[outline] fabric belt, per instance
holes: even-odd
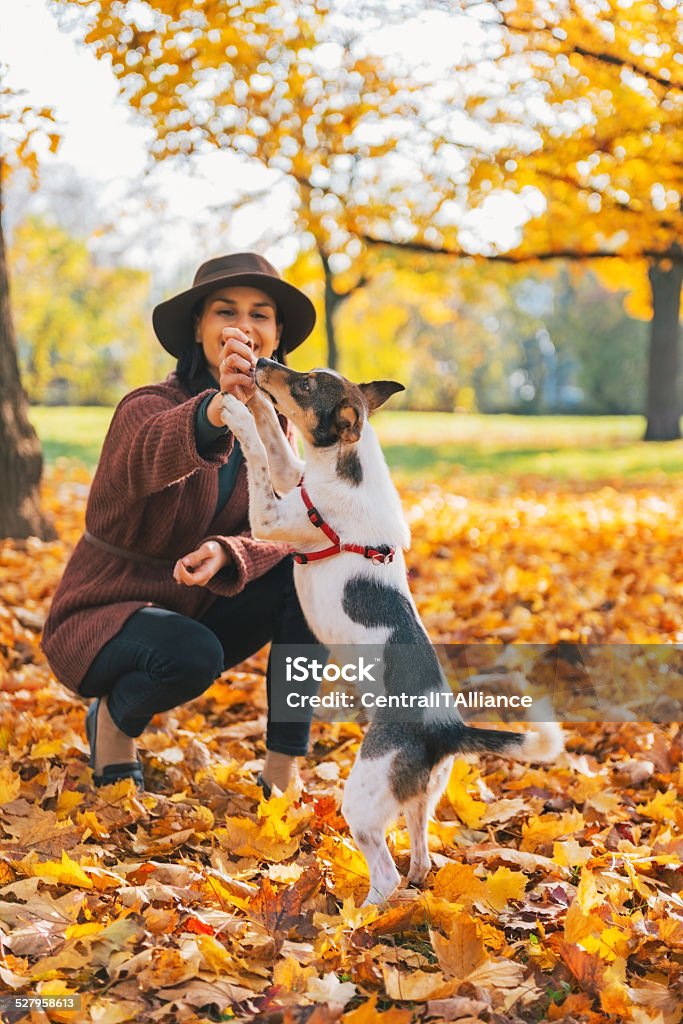
[[[124,549],[111,544],[96,537],[86,530],[82,536],[87,542],[109,554],[135,563],[166,568],[171,568],[175,565],[175,561],[165,559],[161,559]]]

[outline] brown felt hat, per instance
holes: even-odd
[[[152,316],[155,333],[165,349],[177,359],[194,337],[192,314],[197,303],[204,297],[224,285],[235,286],[250,286],[260,289],[277,303],[283,322],[280,344],[286,351],[292,351],[308,337],[315,325],[316,313],[312,302],[302,291],[282,280],[277,270],[263,257],[254,252],[230,254],[212,259],[202,264],[197,271],[191,288],[157,305]]]

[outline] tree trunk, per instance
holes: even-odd
[[[683,281],[683,262],[679,261],[652,262],[648,274],[652,291],[653,311],[650,333],[649,365],[646,412],[647,424],[644,440],[674,440],[681,438],[680,427],[681,410],[679,403],[678,379],[679,371],[679,324],[681,288]]]
[[[32,535],[47,539],[55,537],[55,531],[42,514],[40,507],[39,488],[42,471],[42,456],[38,438],[28,419],[28,402],[20,380],[10,303],[9,284],[2,225],[0,219],[0,538],[25,538]]]
[[[338,350],[335,331],[335,325],[336,311],[342,300],[341,296],[336,293],[333,286],[333,279],[328,260],[321,252],[322,261],[324,272],[324,295],[325,323],[327,342],[327,366],[331,369],[337,369],[338,363]]]

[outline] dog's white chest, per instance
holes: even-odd
[[[324,645],[343,644],[383,644],[390,632],[390,628],[365,626],[349,616],[345,610],[345,586],[353,576],[366,571],[359,556],[352,553],[342,553],[331,558],[325,564],[305,565],[295,564],[294,573],[295,585],[300,604],[310,628]],[[378,569],[384,578],[395,573],[373,566],[371,570]]]

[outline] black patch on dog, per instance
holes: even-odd
[[[355,450],[352,448],[344,452],[340,452],[336,465],[336,471],[340,478],[344,479],[356,487],[361,484],[363,477],[361,462]]]
[[[326,411],[318,415],[314,428],[312,430],[312,439],[314,447],[329,447],[337,443],[339,439],[334,412],[334,410],[330,411]],[[304,403],[300,402],[301,408],[307,408]]]
[[[354,622],[369,627],[382,627],[391,628],[391,634],[386,644],[418,644],[427,646],[435,660],[435,655],[423,627],[416,617],[413,608],[405,595],[395,588],[363,575],[357,575],[349,579],[344,586],[342,605],[344,611]]]
[[[377,708],[361,748],[362,758],[377,759],[396,749],[390,772],[390,784],[396,798],[402,803],[425,792],[432,769],[449,755],[460,752],[508,752],[524,740],[523,734],[467,727],[454,709],[448,710],[444,707],[434,709],[434,717],[425,723],[424,708]],[[384,627],[392,629],[384,648],[384,683],[387,696],[403,693],[427,696],[431,692],[443,692],[443,677],[436,653],[406,596],[395,588],[364,576],[355,576],[345,584],[342,604],[344,611],[353,621],[368,627]]]

